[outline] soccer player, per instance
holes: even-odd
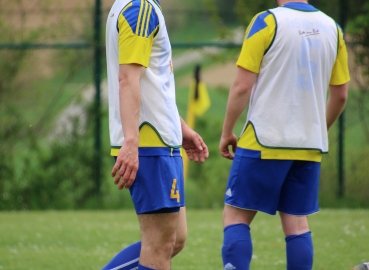
[[[185,209],[183,166],[180,148],[184,149],[191,160],[203,162],[208,156],[208,149],[202,138],[185,123],[179,115],[175,100],[175,92],[170,43],[159,0],[116,0],[109,13],[106,28],[106,44],[109,98],[109,120],[111,151],[112,156],[116,157],[116,162],[112,170],[115,184],[121,189],[129,189],[140,224],[141,240],[118,253],[103,269],[170,269],[170,259],[183,248],[187,231]]]
[[[222,157],[233,160],[225,194],[225,203],[223,215],[224,239],[222,250],[223,265],[225,270],[235,269],[240,270],[249,269],[252,256],[252,243],[250,231],[250,225],[258,211],[273,215],[279,212],[286,243],[287,270],[311,270],[313,263],[313,245],[307,216],[318,211],[318,192],[320,169],[322,154],[328,151],[328,130],[344,109],[347,98],[349,76],[347,56],[342,30],[332,19],[305,1],[276,0],[278,7],[258,14],[253,19],[247,29],[241,52],[237,64],[237,74],[230,90],[219,148]],[[234,125],[248,104],[248,112],[244,128],[239,139],[233,133]],[[330,95],[327,100],[327,89]]]

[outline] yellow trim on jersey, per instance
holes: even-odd
[[[139,147],[166,147],[168,146],[164,144],[156,132],[150,125],[146,124],[145,124],[140,128],[139,137]]]
[[[143,66],[147,68],[149,64],[153,41],[155,31],[147,38],[143,36],[139,36],[132,32],[132,30],[129,24],[121,12],[118,19],[119,37],[118,44],[119,64],[138,64]],[[139,22],[136,23],[139,25]]]
[[[146,124],[145,124],[140,128],[139,135],[139,147],[168,147],[168,146],[164,144],[155,131],[150,125]],[[117,156],[119,152],[120,149],[116,148],[112,148],[111,151],[111,155],[113,156]]]
[[[141,0],[140,8],[138,18],[136,27],[135,34],[139,36],[139,28],[141,23],[142,11],[145,6],[146,2],[145,0]]]
[[[261,151],[261,159],[266,159],[289,160],[301,160],[308,161],[321,162],[322,158],[322,153],[318,150],[298,150],[282,149],[268,148],[264,147],[258,143],[254,129],[252,124],[248,124],[244,132],[238,140],[237,147],[254,150]]]
[[[113,156],[117,157],[120,149],[116,148],[111,148],[110,155]]]
[[[150,125],[146,124],[145,124],[140,128],[139,135],[139,147],[167,147],[169,146],[165,145],[156,132]],[[111,156],[118,156],[119,150],[121,149],[117,148],[111,148]],[[180,154],[182,157],[184,152],[183,148],[180,148]]]
[[[140,23],[141,25],[140,30],[138,34],[140,36],[145,36],[143,35],[145,24],[146,26],[146,22],[148,10],[148,6],[149,6],[147,2],[145,0],[145,4],[142,20]]]
[[[142,35],[146,37],[148,33],[150,19],[152,11],[152,7],[153,8],[151,4],[149,7],[149,9],[146,21],[146,25],[144,29],[146,30],[144,32],[146,33],[142,33],[144,34]]]
[[[330,84],[333,85],[341,85],[347,83],[350,79],[349,71],[348,66],[348,55],[345,42],[343,38],[343,34],[340,28],[338,27],[337,26],[339,35],[338,40],[339,43],[338,48],[338,52],[336,60],[332,70],[332,76],[331,74]]]
[[[255,73],[259,73],[261,64],[263,58],[265,53],[270,46],[275,36],[276,24],[273,14],[271,14],[265,17],[264,21],[268,26],[248,38],[249,33],[254,23],[258,16],[265,12],[262,12],[255,15],[247,29],[240,55],[236,65]]]

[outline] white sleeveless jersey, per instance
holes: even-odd
[[[152,127],[165,145],[173,147],[179,147],[182,142],[182,136],[180,119],[176,103],[173,69],[171,59],[172,55],[170,43],[163,15],[158,1],[152,0],[116,0],[111,9],[107,19],[106,32],[107,71],[108,79],[109,103],[109,123],[111,148],[119,148],[123,143],[124,139],[120,115],[119,98],[119,84],[118,80],[119,70],[119,64],[125,64],[138,63],[146,67],[145,71],[140,81],[141,108],[139,120],[140,128],[146,124]],[[124,31],[129,35],[133,35],[132,42],[128,44],[124,43],[120,44],[120,40],[119,31]],[[121,49],[133,51],[133,54],[127,54],[126,60],[120,53]],[[119,29],[119,20],[126,20],[125,24],[131,26],[123,29]],[[135,48],[139,46],[145,49],[143,55],[135,55],[141,52]],[[141,58],[147,58],[146,64],[141,63]],[[146,41],[151,38],[150,42]]]
[[[326,122],[326,99],[333,66],[337,57],[338,37],[338,32],[336,24],[332,19],[320,11],[314,12],[305,12],[283,7],[268,10],[274,15],[276,22],[276,31],[275,38],[269,49],[263,57],[258,78],[252,90],[246,123],[251,122],[254,126],[258,141],[262,145],[268,147],[295,149],[316,149],[324,152],[328,152],[328,142]]]

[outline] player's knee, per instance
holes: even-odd
[[[172,254],[174,248],[176,243],[176,236],[175,232],[171,233],[172,234],[165,233],[161,235],[158,242],[156,242],[156,248],[161,250],[161,252]]]
[[[181,235],[179,238],[178,235],[173,249],[172,257],[173,257],[183,250],[184,247],[186,242],[186,236],[188,235]]]
[[[172,257],[173,251],[174,253],[175,243],[175,237],[171,238],[166,240],[168,241],[163,242],[161,246],[159,248],[161,253],[164,254],[165,254],[166,257]]]

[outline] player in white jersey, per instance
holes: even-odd
[[[203,162],[208,156],[208,149],[200,136],[186,125],[179,115],[176,104],[174,80],[170,42],[159,0],[116,0],[109,13],[106,28],[106,41],[109,99],[109,119],[111,154],[116,160],[112,174],[119,189],[129,189],[140,224],[141,240],[120,252],[103,269],[119,269],[123,270],[134,269],[170,269],[170,258],[182,249],[186,238],[186,227],[183,169],[180,147],[184,149],[191,160]]]
[[[225,195],[225,203],[223,215],[224,237],[222,256],[224,269],[249,270],[252,254],[252,244],[250,230],[250,225],[258,210],[273,215],[279,212],[286,241],[287,270],[311,270],[313,263],[313,246],[307,216],[318,211],[318,193],[321,156],[328,151],[328,130],[343,110],[346,104],[349,76],[347,60],[347,53],[341,29],[332,19],[305,1],[276,0],[279,7],[257,14],[247,29],[241,53],[237,62],[238,68],[237,74],[229,94],[228,103],[219,148],[222,156],[233,160]],[[245,126],[239,139],[233,133],[234,125],[248,104],[248,111]],[[329,91],[328,102],[326,99],[328,87]],[[230,151],[229,147],[235,152],[234,156]]]

